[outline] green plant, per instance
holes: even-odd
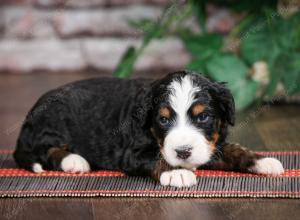
[[[139,56],[147,45],[154,39],[164,37],[170,35],[176,35],[181,39],[192,58],[191,62],[186,65],[187,69],[199,72],[217,81],[227,82],[235,98],[237,110],[245,109],[255,101],[266,97],[272,98],[275,94],[278,83],[282,83],[288,95],[294,94],[300,92],[300,13],[298,12],[288,17],[282,16],[286,11],[278,12],[278,1],[258,0],[246,1],[230,0],[232,1],[220,0],[209,1],[229,8],[245,15],[240,23],[234,28],[228,36],[224,36],[220,34],[208,33],[206,29],[206,6],[209,0],[191,0],[182,5],[175,2],[170,8],[166,9],[162,17],[156,21],[146,20],[135,22],[131,21],[131,24],[138,28],[145,30],[144,39],[140,48],[136,49],[131,47],[127,51],[123,56],[114,74],[119,77],[129,77],[132,72],[135,63]],[[184,20],[192,16],[196,16],[201,32],[201,33],[191,31],[183,25]],[[268,79],[263,83],[252,75],[257,74],[254,67],[259,63],[265,64],[268,71],[260,74],[265,74]],[[226,43],[230,39],[239,42],[233,45]]]

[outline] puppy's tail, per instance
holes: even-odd
[[[22,139],[22,134],[21,134],[18,140],[17,144],[16,149],[13,154],[14,159],[17,164],[20,168],[24,168],[24,169],[32,171],[37,173],[42,172],[44,171],[42,166],[40,162],[39,164],[39,159],[35,153],[34,155],[31,144],[27,140],[26,143]]]
[[[38,160],[32,153],[23,151],[18,146],[17,148],[13,154],[15,161],[19,167],[32,171],[36,173],[39,173],[44,171],[42,166],[38,161]]]

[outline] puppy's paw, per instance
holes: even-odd
[[[274,158],[267,157],[265,158],[264,158],[257,160],[255,164],[250,170],[252,172],[260,174],[275,175],[279,175],[285,172],[281,162],[278,160]]]
[[[36,173],[41,173],[45,171],[40,163],[34,163],[32,166],[32,171]]]
[[[195,185],[197,182],[196,176],[192,171],[184,169],[175,169],[177,170],[166,171],[162,173],[160,177],[160,181],[161,185],[166,186],[185,187],[189,187]]]
[[[61,163],[61,167],[64,172],[79,173],[89,172],[90,170],[90,166],[89,164],[84,158],[77,154],[70,154],[64,158]]]

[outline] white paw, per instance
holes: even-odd
[[[160,177],[160,181],[161,185],[166,186],[185,187],[189,187],[196,184],[197,182],[196,176],[192,171],[184,169],[176,169],[178,170],[167,171],[163,172]]]
[[[33,172],[37,173],[41,173],[44,172],[44,169],[43,169],[41,164],[39,163],[34,163],[32,166],[32,168]]]
[[[267,157],[265,158],[264,158],[257,160],[255,166],[254,166],[249,170],[255,173],[261,174],[274,175],[279,175],[285,172],[281,162],[278,160],[274,158]]]
[[[90,168],[89,164],[84,158],[77,154],[71,154],[67,156],[62,160],[61,165],[62,170],[66,172],[76,173],[80,173],[89,172],[90,170]]]

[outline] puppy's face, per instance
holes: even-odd
[[[161,152],[165,160],[172,166],[178,166],[186,168],[194,168],[209,161],[211,156],[216,149],[216,144],[225,139],[228,123],[233,124],[234,103],[231,94],[223,85],[211,82],[203,76],[184,72],[171,74],[157,83],[153,89],[153,98],[152,131],[158,142],[161,148]]]

